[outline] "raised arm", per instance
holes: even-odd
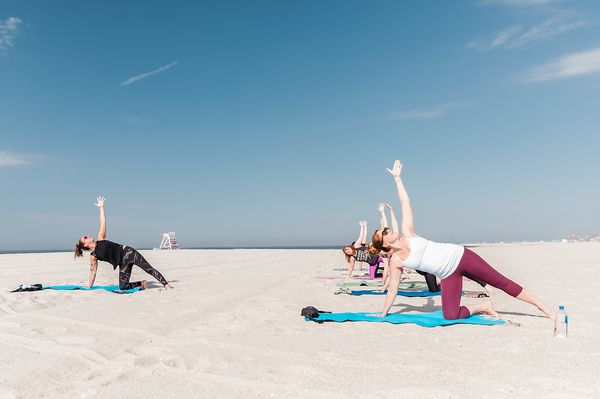
[[[390,212],[390,216],[392,224],[392,230],[396,231],[397,233],[399,230],[399,229],[396,217],[395,216],[394,210],[389,204],[385,203],[384,205],[388,208]]]
[[[380,229],[384,229],[384,228],[388,227],[388,223],[387,218],[385,214],[385,204],[383,203],[379,203],[377,208],[381,215],[380,222]]]
[[[391,170],[387,169],[389,173],[393,176],[396,184],[398,196],[401,204],[402,214],[401,230],[402,236],[407,237],[415,236],[414,227],[413,212],[411,206],[409,197],[401,179],[401,175],[402,165],[400,161],[396,160]]]
[[[366,235],[366,222],[362,220],[360,222],[359,220],[360,229],[359,234],[353,245],[353,248],[359,248],[363,243],[365,239]]]
[[[104,240],[106,236],[106,221],[104,205],[105,201],[105,197],[100,196],[98,197],[97,198],[97,203],[94,204],[99,208],[100,216],[99,214],[100,228],[98,235],[98,240]]]

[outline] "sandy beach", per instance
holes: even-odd
[[[167,292],[154,281],[149,290],[125,296],[102,291],[47,291],[7,293],[21,283],[86,284],[89,266],[81,259],[74,261],[71,253],[53,253],[0,255],[0,398],[50,397],[78,398],[141,397],[211,397],[424,398],[504,398],[508,397],[581,398],[600,398],[600,304],[596,285],[600,243],[572,243],[566,244],[513,244],[475,247],[476,251],[500,271],[520,283],[554,309],[565,304],[570,320],[568,340],[553,338],[552,323],[533,308],[500,292],[495,295],[496,308],[502,317],[522,324],[518,327],[458,325],[432,328],[382,323],[312,323],[299,316],[301,308],[308,305],[331,311],[380,311],[384,297],[334,295],[337,280],[318,280],[315,275],[336,275],[344,264],[340,250],[207,250],[141,251],[144,255],[176,288]],[[440,298],[398,298],[391,312],[420,312],[440,309]],[[105,262],[99,268],[96,284],[116,284],[118,274]],[[141,270],[135,267],[133,279],[148,278]],[[473,283],[464,289],[479,290]],[[413,272],[411,279],[422,280]],[[466,298],[463,303],[478,301]]]

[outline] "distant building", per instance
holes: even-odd
[[[568,235],[566,239],[567,239],[568,242],[575,242],[579,241],[579,237],[577,235],[571,234],[572,235]]]
[[[571,243],[576,242],[600,242],[600,235],[596,234],[597,235],[584,236],[580,236],[573,234],[569,235],[568,235],[564,241],[571,242]]]

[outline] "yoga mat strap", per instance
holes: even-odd
[[[36,291],[41,290],[43,289],[42,284],[21,284],[17,289],[10,291],[12,293],[17,292]]]
[[[324,320],[317,320],[321,313],[322,314],[329,314],[332,312],[328,311],[320,311],[316,308],[312,306],[308,305],[310,306],[304,307],[301,311],[301,316],[305,316],[305,319],[314,321],[322,325],[323,321]]]

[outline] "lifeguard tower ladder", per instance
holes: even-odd
[[[163,237],[160,245],[159,250],[171,250],[180,249],[180,247],[177,241],[176,237],[175,232],[169,232],[163,234]]]

